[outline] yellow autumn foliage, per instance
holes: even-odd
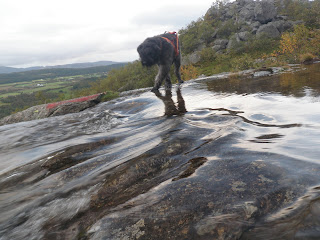
[[[306,56],[306,54],[309,56],[315,56],[315,57],[320,55],[320,30],[309,30],[306,26],[302,25],[296,25],[293,32],[286,32],[282,34],[281,39],[279,45],[279,49],[273,52],[270,56],[272,57],[276,57],[280,56],[285,57],[291,61],[295,61],[296,62],[304,58],[300,56]]]
[[[199,75],[199,73],[196,67],[192,65],[185,65],[181,67],[181,75],[183,80],[188,80],[197,78]]]

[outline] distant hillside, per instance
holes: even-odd
[[[17,68],[2,66],[0,66],[0,74],[6,73],[23,72],[37,70],[45,69],[64,68],[88,68],[100,66],[106,66],[118,64],[122,64],[122,63],[110,61],[99,61],[97,62],[93,62],[77,63],[61,65],[49,66],[38,66],[26,68]]]
[[[119,63],[106,66],[100,66],[85,68],[55,68],[35,70],[9,73],[5,74],[0,74],[0,84],[20,82],[35,80],[40,79],[52,78],[61,77],[90,74],[99,73],[105,73],[113,69],[119,68],[127,64],[125,63]],[[80,65],[84,66],[86,63]],[[69,64],[74,65],[75,64]]]
[[[97,62],[93,62],[77,63],[61,65],[51,66],[47,66],[43,68],[49,69],[47,68],[88,68],[102,66],[107,66],[116,64],[120,64],[118,62],[108,61],[99,61]]]
[[[0,66],[0,74],[5,73],[10,73],[17,72],[21,71],[20,68],[14,68],[10,67]]]

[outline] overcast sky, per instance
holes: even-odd
[[[145,38],[159,34],[165,31],[176,31],[187,26],[191,21],[203,16],[212,4],[214,0],[160,0],[156,1],[146,0],[113,0],[109,1],[105,0],[0,0],[0,66],[6,66],[21,67],[54,65],[79,62],[90,62],[106,60],[113,61],[132,61],[138,59],[136,48]]]

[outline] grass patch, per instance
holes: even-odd
[[[106,92],[106,94],[102,97],[101,101],[104,102],[114,99],[118,97],[119,97],[119,93],[110,91]]]

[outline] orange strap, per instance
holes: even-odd
[[[178,36],[176,35],[176,47],[172,41],[165,37],[160,37],[164,39],[173,46],[177,57],[179,54],[179,49],[178,51],[179,47]],[[168,32],[171,34],[175,34],[177,33],[175,32]]]

